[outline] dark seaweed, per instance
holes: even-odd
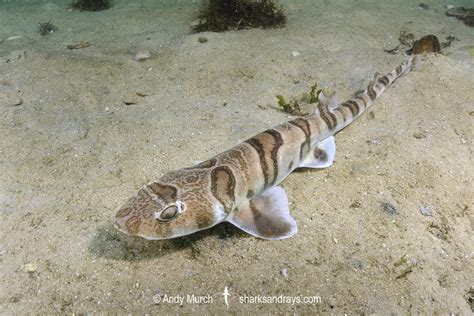
[[[459,39],[453,36],[447,36],[445,42],[441,43],[441,48],[445,48],[450,47],[453,41],[459,41]]]
[[[429,5],[425,3],[419,3],[419,7],[423,9],[428,10],[430,9]]]
[[[49,21],[47,22],[43,22],[39,23],[38,32],[39,33],[44,36],[54,32],[57,30],[57,27],[54,25]]]
[[[193,32],[201,32],[208,31],[221,32],[233,29],[236,30],[247,28],[272,28],[285,26],[287,21],[286,16],[281,6],[277,5],[273,0],[209,0],[209,4],[201,10],[198,17],[200,21],[199,24],[193,27]]]
[[[112,6],[112,4],[111,0],[74,0],[72,4],[72,7],[78,9],[82,11],[99,11],[103,10],[108,9]]]
[[[472,16],[468,16],[470,17],[465,17],[464,20],[463,20],[466,25],[470,26],[474,26],[474,17]]]

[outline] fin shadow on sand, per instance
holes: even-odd
[[[152,241],[137,237],[125,235],[116,230],[112,224],[103,226],[97,229],[97,233],[91,238],[88,248],[88,252],[94,256],[113,260],[138,261],[147,259],[163,257],[178,251],[189,251],[189,255],[190,259],[196,259],[200,254],[199,245],[205,238],[210,237],[219,239],[220,248],[225,246],[225,242],[233,237],[244,238],[251,238],[251,236],[243,232],[231,224],[227,223],[222,223],[210,229],[198,232],[194,234],[174,239]]]

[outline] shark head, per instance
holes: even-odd
[[[227,215],[209,193],[209,176],[206,170],[181,169],[167,174],[158,180],[145,185],[118,210],[115,216],[115,227],[120,231],[127,234],[153,240],[168,239],[187,235],[213,226],[223,221]]]

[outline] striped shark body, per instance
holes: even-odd
[[[397,68],[383,76],[375,76],[363,93],[343,103],[335,103],[321,95],[316,112],[308,116],[300,117],[267,130],[208,160],[193,166],[168,173],[159,179],[144,186],[116,212],[115,227],[126,234],[139,236],[149,239],[168,239],[193,233],[208,228],[225,221],[229,222],[251,235],[265,239],[285,239],[297,233],[297,223],[290,214],[287,196],[284,190],[278,184],[297,168],[325,168],[333,163],[335,152],[334,134],[346,127],[364,112],[395,80],[411,71],[415,63],[414,58],[400,64]]]

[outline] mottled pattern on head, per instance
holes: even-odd
[[[215,225],[214,197],[210,194],[210,169],[198,167],[183,169],[166,174],[157,181],[150,183],[141,189],[117,212],[115,225],[117,229],[128,234],[140,236],[149,239],[165,239],[184,235]],[[169,221],[161,221],[156,218],[156,214],[170,206],[177,205],[178,202],[184,204],[184,211]]]
[[[215,168],[211,172],[211,191],[214,197],[223,205],[225,210],[231,210],[235,199],[235,178],[231,170],[228,166],[220,166]]]

